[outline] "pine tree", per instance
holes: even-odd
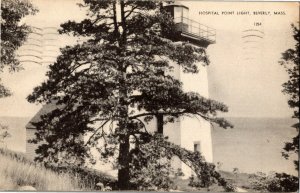
[[[87,18],[80,22],[69,21],[61,25],[63,29],[59,32],[84,37],[85,41],[76,45],[63,48],[60,55],[47,73],[48,79],[38,87],[34,91],[28,98],[29,102],[55,103],[58,108],[43,116],[41,121],[34,124],[38,130],[35,142],[42,141],[46,142],[37,149],[38,155],[37,160],[52,163],[60,164],[71,160],[80,165],[88,158],[93,161],[93,157],[90,151],[91,148],[101,144],[98,148],[103,160],[117,156],[116,162],[118,166],[118,188],[122,190],[131,189],[130,184],[133,155],[131,147],[134,142],[136,148],[139,144],[146,145],[151,141],[156,140],[155,135],[148,134],[145,130],[146,124],[157,116],[163,115],[167,122],[186,115],[199,116],[210,122],[214,122],[224,127],[231,126],[226,120],[216,117],[218,111],[225,112],[229,109],[223,104],[203,97],[197,93],[183,91],[181,82],[172,76],[173,64],[180,65],[186,73],[198,73],[197,63],[209,64],[205,49],[197,47],[185,42],[173,42],[167,38],[175,33],[173,19],[162,8],[162,2],[154,1],[135,1],[129,0],[113,1],[84,0],[82,7],[88,10]],[[88,140],[84,141],[82,136],[88,133],[93,133]],[[173,152],[181,152],[176,150],[177,146]],[[169,144],[163,147],[169,148]]]
[[[285,158],[288,158],[290,153],[293,152],[297,154],[299,153],[299,133],[300,125],[299,120],[300,122],[299,109],[299,77],[300,79],[299,72],[300,59],[299,56],[300,49],[299,47],[300,37],[300,33],[299,28],[298,28],[294,25],[292,25],[293,33],[294,33],[293,37],[296,42],[295,48],[286,50],[282,55],[282,59],[279,63],[284,66],[289,76],[289,80],[283,84],[283,92],[289,96],[288,105],[289,103],[290,108],[294,109],[294,112],[292,118],[297,119],[297,123],[292,126],[297,130],[297,135],[294,137],[292,142],[286,142],[285,146],[284,147],[284,152],[282,153]],[[299,168],[299,160],[294,160],[296,170],[300,169]]]

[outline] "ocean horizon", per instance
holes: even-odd
[[[273,171],[276,172],[283,172],[295,175],[298,175],[293,163],[293,159],[298,159],[296,154],[287,160],[281,156],[281,152],[283,151],[284,143],[292,140],[292,137],[296,135],[296,129],[291,127],[291,126],[297,122],[296,119],[288,118],[275,118],[265,117],[261,118],[255,117],[226,117],[235,127],[232,129],[223,129],[213,124],[212,131],[213,153],[213,161],[215,164],[220,163],[220,170],[229,171],[233,171],[233,168],[238,168],[241,173],[252,173],[261,172],[268,173]],[[32,117],[6,117],[2,116],[0,119],[0,124],[8,126],[11,137],[6,140],[7,148],[20,152],[25,152],[26,136],[26,131],[25,127]]]

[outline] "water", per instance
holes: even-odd
[[[3,125],[8,126],[8,130],[6,130],[10,133],[11,137],[7,138],[5,141],[7,148],[11,149],[12,150],[21,152],[25,152],[26,148],[26,131],[25,127],[31,118],[29,117],[0,117],[0,123]]]
[[[221,162],[222,164],[221,169],[224,170],[231,171],[235,168],[238,168],[240,172],[253,173],[259,171],[267,173],[273,171],[280,172],[284,172],[296,175],[298,175],[294,168],[293,161],[284,159],[281,154],[284,143],[290,141],[296,134],[296,129],[291,127],[297,120],[289,118],[227,118],[235,125],[234,129],[229,129],[225,130],[216,126],[213,129],[213,147],[214,163]],[[293,158],[298,159],[295,154]]]
[[[280,155],[285,142],[291,141],[292,137],[296,135],[296,130],[290,126],[295,123],[295,120],[288,118],[227,118],[233,123],[235,128],[227,130],[214,126],[212,130],[212,134],[214,163],[221,162],[222,164],[221,169],[224,170],[231,171],[235,168],[238,168],[240,172],[254,173],[258,171],[267,172],[273,171],[290,173],[296,175],[298,174],[294,169],[293,160],[286,160]],[[9,126],[9,132],[13,136],[6,141],[8,148],[16,151],[25,152],[26,140],[26,131],[25,126],[31,118],[29,117],[0,117],[0,123]]]

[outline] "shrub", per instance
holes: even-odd
[[[251,184],[255,190],[263,191],[278,192],[295,192],[298,190],[299,186],[299,178],[285,173],[273,173],[269,175],[265,175],[267,174],[260,172],[255,175],[252,175],[252,180]]]
[[[161,145],[163,139],[159,136],[156,140],[152,140],[147,143],[141,144],[140,143],[139,147],[131,150],[131,154],[132,158],[131,163],[131,182],[133,186],[132,189],[143,190],[162,190],[166,191],[173,187],[174,183],[170,176],[175,175],[175,173],[171,166],[171,160],[173,155],[168,150]]]
[[[285,173],[276,173],[274,177],[270,181],[268,184],[267,189],[272,192],[293,192],[298,190],[299,186],[299,179],[295,176],[289,175]]]

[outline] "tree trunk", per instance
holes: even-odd
[[[158,114],[156,115],[157,123],[157,133],[162,134],[163,134],[163,115],[162,114]]]
[[[118,172],[118,188],[121,190],[129,190],[130,171],[129,166],[129,150],[130,146],[129,141],[129,136],[127,135],[124,135],[120,136],[119,155],[119,166],[121,167]]]
[[[124,86],[126,82],[126,65],[121,63],[120,64],[120,72],[122,73],[122,77],[119,82],[122,86],[120,89],[120,102],[121,108],[120,112],[121,122],[119,126],[120,127],[119,142],[120,142],[119,149],[119,165],[120,169],[118,171],[118,185],[120,190],[129,190],[130,186],[130,166],[129,168],[130,156],[129,152],[130,150],[129,134],[128,122],[129,124],[128,115],[128,95],[126,86]],[[121,25],[123,30],[119,43],[121,50],[126,50],[127,38],[127,30],[125,12],[125,6],[124,1],[120,1],[121,21]],[[116,8],[114,3],[114,16],[116,16]],[[117,31],[117,29],[114,30]]]

